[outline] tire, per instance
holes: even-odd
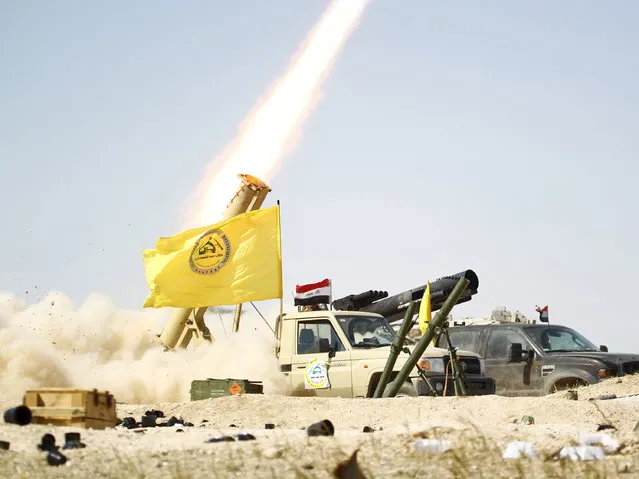
[[[589,385],[589,383],[582,379],[578,378],[565,378],[559,380],[552,385],[550,389],[551,394],[572,389]]]

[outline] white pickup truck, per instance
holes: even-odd
[[[296,396],[372,398],[390,353],[390,347],[396,334],[384,316],[368,312],[329,310],[316,310],[287,313],[277,320],[275,332],[278,340],[277,354],[281,372],[290,379],[290,394]],[[437,395],[454,395],[454,384],[451,368],[447,367],[449,359],[449,350],[428,346],[418,364],[428,378],[433,389],[421,378],[416,366],[411,372],[407,381],[399,390],[397,395],[416,396],[429,396],[434,389]],[[458,350],[457,353],[467,378],[469,395],[495,394],[494,379],[484,376],[484,361],[475,353]],[[410,356],[404,352],[399,352],[389,383],[393,380]]]

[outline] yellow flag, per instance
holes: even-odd
[[[156,249],[143,251],[145,276],[151,292],[143,307],[169,307],[192,308],[234,304],[278,298],[282,298],[281,247],[279,205],[241,214],[216,224],[186,231],[172,237],[161,237],[156,244]]]
[[[420,306],[418,318],[418,322],[422,336],[424,335],[426,331],[428,326],[432,319],[431,314],[430,286],[431,284],[427,281],[427,286],[422,299]]]

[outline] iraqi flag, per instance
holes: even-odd
[[[539,312],[539,319],[542,323],[543,322],[549,323],[548,305],[547,305],[542,308],[538,306],[536,307],[536,311]]]
[[[329,304],[331,301],[332,292],[330,279],[325,279],[321,282],[300,285],[296,285],[294,300],[294,306],[305,306],[319,304]]]

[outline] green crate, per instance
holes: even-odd
[[[233,379],[229,378],[225,379],[208,378],[204,380],[192,380],[190,389],[191,401],[200,400],[225,396],[243,394],[263,394],[263,386],[261,382],[251,381],[244,379]]]

